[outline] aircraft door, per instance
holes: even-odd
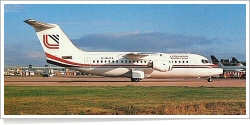
[[[197,67],[197,60],[194,58],[190,58],[190,68],[192,69],[196,69]]]
[[[89,57],[85,57],[84,59],[84,63],[89,69],[91,66],[91,58]]]

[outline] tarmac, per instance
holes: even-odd
[[[61,77],[56,76],[52,77],[32,76],[5,76],[4,79],[4,85],[7,86],[175,86],[196,87],[246,87],[246,79],[214,79],[213,82],[207,82],[206,78],[199,78],[201,79],[193,78],[176,78],[160,79],[156,79],[146,78],[142,80],[139,82],[132,82],[131,83],[130,78],[116,77],[110,77],[88,76],[83,76],[79,75],[81,76],[59,76]]]

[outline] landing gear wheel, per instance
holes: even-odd
[[[209,82],[213,82],[213,79],[212,78],[208,78],[207,81]]]
[[[131,78],[131,81],[134,82],[139,82],[141,80],[138,78]]]

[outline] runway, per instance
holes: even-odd
[[[4,79],[4,85],[7,86],[131,86],[175,86],[196,87],[246,87],[246,79],[216,79],[215,78],[213,82],[207,82],[206,78],[197,79],[195,78],[182,78],[158,79],[154,79],[146,78],[139,82],[131,82],[129,78],[124,78],[118,77],[112,78],[108,77],[86,76],[70,76],[52,77],[30,76],[5,76]]]

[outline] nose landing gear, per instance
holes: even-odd
[[[213,82],[213,78],[211,76],[206,80],[209,82]]]

